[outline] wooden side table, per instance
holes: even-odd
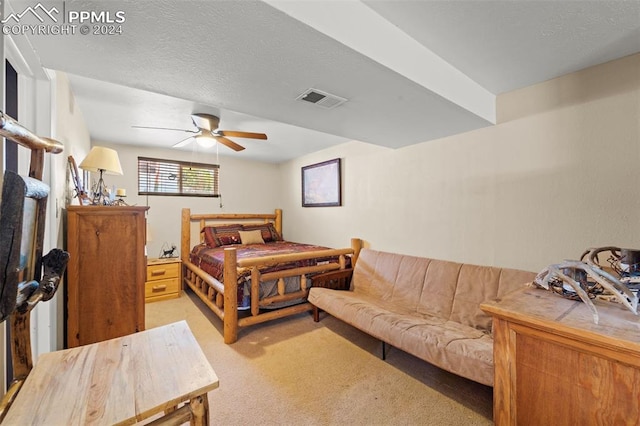
[[[172,324],[101,342],[41,355],[9,410],[3,424],[21,425],[93,425],[132,424],[161,413],[170,424],[180,424],[191,420],[191,424],[202,425],[209,424],[209,413],[207,393],[219,386],[218,378],[184,320]]]
[[[177,258],[149,258],[147,261],[147,269],[145,287],[145,301],[146,303],[180,297],[181,281],[181,259]]]
[[[637,424],[640,416],[640,318],[620,304],[603,301],[594,302],[600,316],[599,324],[594,324],[590,310],[583,302],[566,299],[546,290],[528,288],[508,295],[499,301],[481,305],[493,318],[495,379],[494,388],[494,421],[496,425]]]

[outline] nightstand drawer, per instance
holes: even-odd
[[[181,264],[178,262],[173,263],[148,264],[147,268],[147,281],[162,280],[172,278],[178,278],[180,274],[180,268]]]
[[[145,298],[154,298],[160,296],[177,295],[179,291],[179,280],[175,278],[171,278],[169,279],[161,280],[149,281],[145,283]]]

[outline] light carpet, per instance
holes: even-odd
[[[237,343],[228,346],[223,343],[221,322],[191,291],[176,299],[146,304],[146,329],[185,319],[220,379],[220,387],[209,393],[211,424],[244,425],[254,423],[272,425],[492,425],[492,389],[446,372],[395,348],[388,348],[386,361],[381,360],[381,345],[379,341],[324,313],[319,323],[314,322],[310,312],[241,329]]]

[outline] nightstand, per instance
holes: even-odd
[[[181,259],[177,258],[150,258],[147,262],[147,270],[145,288],[145,303],[180,297],[181,281]]]

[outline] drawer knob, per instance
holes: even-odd
[[[165,285],[156,285],[152,287],[152,291],[155,292],[163,291],[166,290],[167,286]]]
[[[166,272],[166,270],[164,269],[154,269],[156,270],[152,270],[151,273],[152,276],[164,275]]]

